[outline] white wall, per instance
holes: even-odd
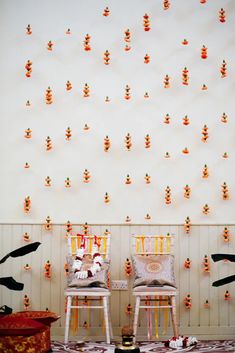
[[[0,221],[5,222],[42,222],[49,214],[54,222],[73,222],[122,223],[128,214],[134,223],[144,223],[146,213],[151,214],[153,223],[182,223],[188,215],[194,223],[225,223],[234,221],[234,112],[233,92],[234,88],[234,40],[235,6],[234,1],[209,0],[203,5],[197,0],[172,0],[170,9],[164,12],[161,1],[89,1],[34,1],[2,0],[0,4],[2,29],[0,34],[1,46],[1,125],[2,129],[1,144],[1,200]],[[124,52],[124,31],[128,27],[132,32],[131,52]],[[181,71],[185,65],[189,68],[190,82],[188,87],[181,85]],[[221,184],[226,181],[230,189],[231,198],[228,202],[221,199]],[[48,84],[53,89],[54,103],[50,106],[45,104],[44,95]],[[26,195],[31,195],[32,209],[29,215],[23,214],[23,201]],[[168,207],[164,202],[164,190],[167,185],[171,186],[173,202]],[[124,137],[129,131],[133,139],[133,151],[127,152],[124,147]],[[91,35],[92,52],[85,52],[82,45],[86,32]],[[145,12],[150,15],[151,31],[143,32],[142,19]],[[201,130],[204,124],[208,124],[210,137],[208,143],[201,142]],[[221,79],[219,69],[224,58],[228,65],[228,78]],[[107,133],[110,137],[112,145],[109,153],[103,153],[103,139]],[[26,79],[24,65],[28,59],[33,61],[32,77]],[[187,182],[192,187],[192,196],[190,200],[183,199],[183,188]],[[86,185],[82,181],[82,173],[86,167],[91,172],[92,182]],[[123,99],[125,84],[130,84],[133,97],[129,102]],[[222,6],[226,10],[227,22],[223,24],[218,21],[218,11]],[[91,89],[91,98],[82,98],[82,87],[87,82]],[[111,54],[111,63],[108,67],[103,64],[103,53],[107,48]],[[45,152],[45,140],[48,135],[52,138],[54,149],[50,152]],[[172,89],[163,89],[163,78],[167,73],[171,77]],[[149,151],[144,148],[144,137],[148,132],[152,139],[152,147]],[[210,176],[206,181],[200,177],[204,163],[208,164]],[[208,60],[200,59],[200,49],[204,43],[208,48]],[[205,202],[209,204],[212,213],[207,217],[200,211]],[[24,139],[24,130],[29,127],[33,130],[33,138],[29,140]],[[65,141],[65,130],[69,125],[72,129],[72,141]],[[48,174],[54,183],[51,188],[44,187],[44,179]],[[172,122],[169,126],[162,123],[165,113],[171,114]],[[72,189],[66,189],[63,182],[67,176],[72,179]],[[46,44],[50,39],[55,43],[53,52],[46,51]],[[182,118],[187,114],[192,122],[188,127],[182,125]],[[127,186],[124,182],[127,172],[131,175],[134,184]],[[143,178],[146,172],[152,176],[152,184],[146,185]],[[151,54],[151,63],[146,66],[142,61],[146,53]],[[110,194],[111,202],[107,206],[102,200],[106,191]],[[220,116],[225,111],[228,116],[228,124],[220,123]],[[25,28],[30,23],[34,32],[31,36],[25,35]],[[101,15],[105,6],[109,6],[111,14],[106,18]],[[74,87],[70,93],[65,90],[65,84],[69,79]],[[186,145],[190,150],[190,156],[182,155],[181,151]],[[202,83],[208,84],[208,92],[200,91]],[[188,47],[180,44],[184,37],[190,41]],[[28,110],[24,104],[29,98],[33,106]],[[90,131],[84,133],[83,128],[85,123],[91,126]],[[22,168],[26,160],[32,167],[28,170]],[[167,150],[173,157],[168,160],[163,157]],[[230,156],[228,160],[221,159],[225,150]],[[146,101],[143,97],[146,90],[151,97]],[[67,28],[71,28],[71,36],[64,35]],[[103,102],[107,94],[111,99],[110,103]]]

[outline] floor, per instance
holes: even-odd
[[[224,341],[199,341],[196,346],[192,346],[187,348],[177,350],[171,349],[165,347],[163,342],[143,342],[139,343],[140,352],[143,353],[155,353],[153,352],[165,353],[177,351],[178,352],[186,352],[190,351],[194,353],[208,353],[206,352],[215,353],[224,353],[226,352],[235,353],[235,340],[228,340]],[[64,345],[61,341],[52,341],[52,346],[53,352],[57,352],[64,353],[62,352],[73,353],[79,352],[90,353],[113,353],[115,349],[115,343],[108,345],[103,342],[94,342],[70,341],[68,345]],[[128,353],[131,351],[129,349]]]

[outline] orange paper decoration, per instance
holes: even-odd
[[[25,213],[29,213],[31,208],[31,201],[30,196],[27,196],[24,200],[24,211]]]
[[[66,188],[70,188],[71,186],[71,181],[69,177],[68,176],[65,180],[65,186]]]
[[[48,151],[52,150],[52,142],[50,137],[48,136],[47,135],[46,142],[46,151]]]
[[[187,183],[184,188],[184,197],[188,199],[190,198],[191,193],[191,189]]]
[[[170,88],[170,83],[169,80],[170,82],[170,78],[167,74],[164,79],[164,88]]]
[[[224,295],[224,300],[227,301],[231,299],[231,296],[228,290],[227,289]]]
[[[147,148],[147,149],[151,147],[151,143],[150,136],[148,133],[145,137],[145,148]]]
[[[125,145],[127,150],[130,151],[132,146],[132,141],[130,133],[128,133],[125,138]]]
[[[126,223],[131,222],[131,218],[128,216],[127,215],[125,221]]]
[[[184,263],[184,268],[186,269],[190,269],[191,267],[191,260],[188,258],[187,258]]]
[[[27,107],[31,106],[31,104],[29,100],[26,101],[26,105]]]
[[[51,40],[47,43],[47,50],[52,51],[53,47],[54,44],[53,44]]]
[[[221,117],[221,122],[226,123],[228,122],[228,118],[226,114],[224,112]]]
[[[224,242],[228,243],[230,241],[231,235],[230,230],[226,227],[225,226],[222,234],[222,235]]]
[[[227,64],[225,60],[224,59],[220,68],[221,78],[225,78],[227,75]]]
[[[26,28],[26,33],[27,35],[31,35],[32,33],[32,29],[30,24],[28,24],[28,26]]]
[[[152,217],[148,214],[146,214],[145,218],[146,220],[150,220],[151,218]]]
[[[131,41],[131,34],[129,29],[127,29],[126,31],[125,29],[124,35],[125,33],[124,41],[128,43]]]
[[[151,176],[147,173],[146,173],[144,178],[146,183],[146,184],[150,184],[151,182]]]
[[[103,16],[107,17],[108,16],[110,15],[110,11],[108,7],[106,7],[103,12]]]
[[[83,90],[83,97],[90,97],[90,89],[87,83],[85,83]]]
[[[204,142],[208,142],[207,141],[209,137],[207,124],[206,126],[205,124],[202,130],[202,136],[201,140]]]
[[[72,225],[70,221],[67,221],[66,226],[66,232],[67,234],[71,234],[72,230]]]
[[[90,51],[91,49],[90,42],[91,36],[88,34],[86,34],[83,42],[85,52],[86,51]]]
[[[109,203],[110,202],[110,198],[107,192],[106,192],[104,197],[104,201],[105,203]]]
[[[24,306],[24,310],[26,311],[30,309],[30,299],[29,298],[25,293],[23,302]]]
[[[166,124],[170,124],[171,116],[170,118],[169,114],[166,114],[164,118],[164,123]]]
[[[201,88],[201,90],[205,90],[204,91],[208,90],[208,88],[206,84],[203,84]]]
[[[203,211],[202,212],[206,215],[207,215],[211,212],[210,211],[208,204],[205,204],[203,207]]]
[[[205,309],[209,309],[210,307],[210,305],[208,299],[207,299],[203,305]]]
[[[24,267],[24,270],[27,271],[31,270],[31,266],[28,265],[30,264],[26,264]]]
[[[45,184],[43,184],[47,187],[51,187],[51,179],[48,175],[45,179]]]
[[[23,235],[23,239],[25,242],[29,242],[30,240],[30,236],[26,231]]]
[[[133,309],[130,303],[126,306],[125,313],[128,315],[132,315],[133,313]]]
[[[127,85],[126,84],[125,90],[125,94],[124,98],[127,100],[131,99],[130,87]]]
[[[143,17],[143,23],[144,31],[149,31],[150,29],[150,20],[148,15],[146,13]]]
[[[182,151],[183,154],[189,154],[189,151],[187,147],[185,147]]]
[[[66,140],[68,140],[68,142],[71,138],[72,134],[71,132],[71,128],[69,126],[66,130],[65,137],[66,135]]]
[[[70,35],[71,33],[71,31],[69,27],[65,33],[66,35]]]
[[[207,165],[205,163],[202,173],[202,178],[206,179],[207,178],[209,177],[209,173]]]
[[[184,39],[181,43],[184,45],[188,45],[188,43],[189,43],[187,39]]]
[[[26,63],[25,67],[26,71],[26,77],[31,77],[32,69],[32,61],[28,60]]]
[[[188,125],[190,124],[190,121],[187,115],[185,115],[185,117],[183,119],[183,124],[187,126]]]
[[[127,184],[128,185],[132,183],[132,181],[129,174],[128,173],[126,177],[125,184]]]
[[[192,305],[192,299],[189,293],[184,299],[184,304],[186,309],[191,309]]]
[[[105,65],[109,65],[110,63],[110,54],[108,50],[107,49],[104,53],[104,58],[103,56],[104,62]]]
[[[110,100],[108,96],[107,97],[106,95],[105,102],[110,102]]]
[[[125,262],[125,272],[126,276],[130,277],[132,274],[132,264],[130,260],[129,259],[128,257]]]
[[[201,57],[202,59],[206,59],[208,56],[207,52],[207,48],[204,44],[203,47],[201,49]]]
[[[147,64],[150,62],[150,57],[147,53],[144,57],[144,63]]]
[[[104,139],[104,151],[107,152],[109,151],[107,150],[109,150],[111,145],[109,137],[106,135],[106,137]]]
[[[52,104],[53,102],[53,98],[52,91],[50,87],[51,86],[49,86],[46,91],[45,98],[46,104]]]
[[[64,265],[65,276],[68,276],[69,274],[69,267],[67,261]]]
[[[91,128],[87,125],[89,124],[85,124],[83,128],[83,130],[87,131]]]
[[[46,278],[50,279],[52,274],[52,270],[50,261],[49,260],[45,263],[44,268],[45,272],[44,273],[45,278]]]
[[[50,216],[47,216],[44,226],[45,230],[49,230],[48,231],[52,230],[52,222]]]
[[[225,11],[222,7],[219,12],[219,21],[222,23],[226,22],[226,20]]]
[[[209,259],[207,255],[204,256],[203,265],[203,270],[205,273],[209,273],[210,271],[210,266]]]
[[[187,216],[185,220],[184,227],[186,234],[189,234],[191,229],[191,221],[189,217]]]
[[[166,159],[170,158],[170,153],[168,152],[166,152],[164,156]]]
[[[148,92],[145,92],[144,97],[145,98],[149,98],[149,96]]]
[[[25,130],[25,134],[24,137],[28,139],[32,138],[32,130],[29,128]]]
[[[68,91],[72,90],[72,85],[69,80],[67,80],[66,85],[66,90]]]
[[[85,183],[89,183],[90,181],[91,176],[90,175],[89,171],[86,169],[85,168],[83,175],[83,182]]]
[[[228,187],[226,182],[225,182],[221,185],[222,191],[222,196],[223,200],[228,200],[229,198],[229,192]]]
[[[168,10],[170,7],[170,1],[168,0],[163,0],[163,8],[164,10]]]
[[[167,204],[171,204],[171,190],[169,186],[167,186],[165,190],[165,203]]]
[[[229,156],[227,152],[224,152],[223,156],[221,156],[225,159],[227,159]]]
[[[182,71],[182,84],[184,85],[188,85],[189,83],[189,72],[186,66]]]

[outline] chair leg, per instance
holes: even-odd
[[[110,332],[110,336],[113,340],[113,335],[112,322],[111,318],[110,305],[110,299],[108,296],[107,300],[108,308],[108,312],[109,326]]]
[[[68,343],[69,331],[70,320],[71,308],[72,300],[72,296],[68,296],[67,299],[66,317],[65,330],[65,334],[64,343],[66,344]]]
[[[104,313],[105,322],[106,334],[106,340],[107,344],[110,344],[110,334],[109,323],[108,306],[107,301],[107,297],[103,297],[103,301]]]
[[[177,297],[173,296],[171,298],[171,303],[172,307],[171,312],[172,321],[174,336],[177,337],[179,336],[178,325],[177,321],[176,304],[176,298]]]
[[[140,296],[136,296],[135,312],[134,315],[133,331],[134,336],[133,341],[134,342],[136,342],[137,329],[138,321],[139,312],[140,300]]]

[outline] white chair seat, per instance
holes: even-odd
[[[176,295],[176,291],[177,291],[175,287],[165,285],[165,286],[160,287],[146,286],[138,286],[134,288],[133,289],[133,294],[136,295],[138,294],[136,293],[140,293],[140,295],[143,295],[143,292],[147,292],[149,296],[151,294],[149,293],[154,293],[151,295],[156,295],[156,292],[163,292],[167,291],[167,294],[165,295],[169,295],[171,294],[168,292],[172,292],[172,295]]]
[[[88,295],[87,293],[93,294],[91,295],[93,296],[101,296],[99,295],[106,296],[110,296],[110,292],[109,290],[105,288],[95,287],[82,287],[78,288],[72,287],[68,287],[70,288],[66,288],[65,293],[65,295],[76,295],[76,293],[79,293],[79,295],[84,296],[82,295],[86,296]],[[84,291],[84,294],[83,293]]]

